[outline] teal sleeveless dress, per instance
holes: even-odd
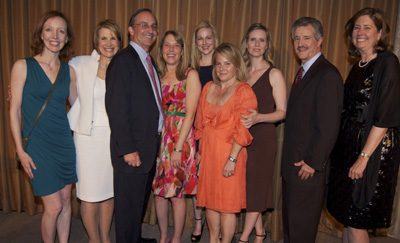
[[[36,166],[36,170],[32,169],[34,177],[31,181],[33,192],[35,196],[46,196],[58,191],[67,185],[77,181],[76,168],[76,153],[66,113],[66,100],[69,96],[70,76],[68,64],[61,62],[61,68],[58,82],[52,95],[45,109],[37,122],[30,135],[26,151],[31,157]],[[23,137],[27,136],[37,115],[47,98],[52,86],[51,82],[38,62],[33,57],[25,58],[27,65],[27,75],[25,85],[23,91],[22,105],[23,119]]]

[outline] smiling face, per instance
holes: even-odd
[[[153,29],[152,25],[153,26],[158,26],[154,17],[150,12],[145,11],[140,13],[136,16],[136,17],[134,25],[128,27],[128,32],[129,30],[131,40],[138,44],[140,46],[148,53],[149,49],[154,42],[157,36],[157,30]],[[141,24],[147,26],[142,28]]]
[[[247,42],[247,49],[250,56],[254,57],[258,57],[263,56],[266,50],[268,45],[267,40],[267,33],[263,30],[259,29],[253,30],[255,31],[250,32]]]
[[[296,54],[303,64],[310,60],[313,57],[319,52],[322,51],[320,47],[322,43],[323,39],[321,36],[319,40],[316,40],[314,33],[314,28],[310,25],[306,25],[308,26],[300,26],[295,29],[293,37],[294,42],[294,46]]]
[[[107,58],[111,58],[116,54],[119,49],[119,42],[116,36],[110,29],[106,28],[101,28],[98,33],[99,33],[98,41],[97,45],[101,55]]]
[[[377,28],[372,20],[368,15],[364,15],[364,16],[359,17],[355,23],[354,26],[352,34],[352,41],[355,47],[358,49],[361,54],[366,53],[373,53],[374,51],[374,47],[375,45],[381,37],[381,31],[378,32]]]
[[[215,38],[213,34],[211,29],[207,28],[202,28],[200,29],[199,29],[196,35],[196,44],[199,50],[203,56],[212,55],[213,52],[215,48]]]
[[[163,58],[167,65],[174,66],[178,65],[180,63],[181,57],[183,54],[183,48],[181,44],[176,41],[175,37],[171,34],[170,34],[165,37],[164,42],[162,46],[162,54]]]
[[[50,18],[44,23],[43,28],[41,34],[41,39],[43,40],[44,48],[45,49],[51,52],[56,53],[60,52],[63,48],[65,44],[68,40],[67,33],[67,25],[64,19],[60,17],[53,17],[51,18]]]
[[[222,55],[218,53],[215,58],[215,71],[217,75],[217,76],[221,82],[225,82],[229,81],[233,79],[236,80],[237,78],[237,74],[236,76],[237,71],[235,66],[233,65],[231,61],[230,61]]]

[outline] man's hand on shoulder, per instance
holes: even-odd
[[[132,153],[124,155],[124,161],[130,165],[130,166],[135,167],[139,167],[141,165],[141,161],[139,155],[139,153],[137,152],[133,152],[135,153]]]
[[[308,178],[312,178],[315,172],[315,169],[314,169],[305,163],[303,159],[302,161],[293,164],[298,167],[301,166],[299,173],[298,171],[298,176],[301,177],[301,180],[307,180]]]

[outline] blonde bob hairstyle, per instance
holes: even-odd
[[[196,40],[197,38],[197,34],[199,30],[205,28],[210,29],[213,35],[214,39],[214,47],[215,49],[218,45],[218,37],[216,29],[214,25],[208,21],[201,21],[196,27],[192,38],[191,51],[191,67],[198,70],[200,66],[201,53],[198,48]]]
[[[232,64],[233,64],[236,69],[236,78],[241,82],[247,82],[247,68],[241,55],[239,50],[233,45],[229,43],[222,43],[221,45],[216,48],[213,54],[212,60],[213,70],[212,74],[214,82],[219,85],[220,83],[221,82],[216,73],[215,67],[216,65],[216,59],[217,55],[221,55],[227,59]]]
[[[100,22],[96,27],[93,34],[93,43],[94,47],[98,53],[99,54],[100,54],[99,45],[99,33],[100,29],[104,28],[110,30],[115,36],[119,42],[119,49],[121,49],[123,45],[122,34],[122,33],[119,26],[115,21],[108,19],[105,20]]]
[[[166,63],[163,57],[163,48],[165,40],[165,39],[168,35],[172,35],[178,44],[182,46],[183,53],[180,59],[180,63],[178,65],[176,69],[176,78],[180,81],[185,80],[186,78],[186,72],[189,66],[189,56],[186,54],[188,53],[186,43],[185,45],[185,40],[183,36],[180,32],[174,30],[170,30],[166,32],[165,33],[159,42],[158,49],[157,63],[159,70],[160,76],[161,78],[165,76],[167,70]]]
[[[255,23],[250,26],[247,31],[242,41],[241,42],[240,50],[241,50],[242,55],[247,67],[251,66],[250,55],[248,51],[248,42],[250,33],[256,30],[263,30],[266,34],[266,39],[267,47],[264,53],[263,54],[263,59],[269,63],[269,64],[273,65],[273,46],[271,40],[271,35],[269,31],[265,26],[260,23]]]

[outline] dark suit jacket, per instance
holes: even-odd
[[[287,108],[283,149],[282,168],[283,179],[286,183],[299,185],[312,186],[319,186],[326,181],[329,165],[328,160],[337,138],[340,124],[340,118],[342,109],[343,93],[343,81],[338,70],[321,55],[312,65],[298,85],[294,93],[290,93]],[[316,170],[313,178],[302,181],[297,174],[301,167],[294,166],[293,164],[302,160]]]
[[[157,155],[158,127],[159,112],[149,78],[145,69],[135,49],[130,44],[127,47],[116,54],[109,65],[106,74],[106,90],[105,103],[111,130],[111,135],[110,144],[112,161],[114,169],[123,172],[144,174],[149,172],[153,166]],[[141,167],[133,167],[128,165],[124,160],[123,156],[134,152],[138,152],[142,163]]]

